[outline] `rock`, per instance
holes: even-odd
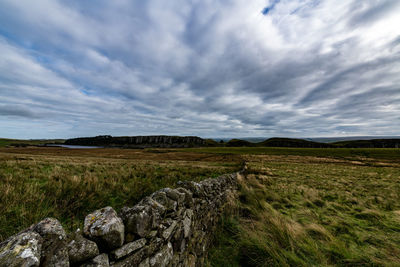
[[[122,208],[120,215],[125,225],[127,233],[131,233],[139,235],[141,237],[146,237],[152,229],[153,216],[151,208],[147,206],[142,206],[138,205],[132,208],[126,207]]]
[[[126,244],[120,248],[117,249],[111,252],[111,255],[113,259],[117,260],[124,257],[141,248],[146,244],[146,239],[144,238],[137,240]]]
[[[40,266],[69,266],[69,259],[65,232],[61,224],[57,219],[51,218],[46,218],[34,226],[33,230],[39,234],[43,238],[43,242],[41,254]]]
[[[152,257],[150,259],[150,266],[164,267],[168,265],[172,259],[173,257],[173,250],[172,245],[169,241],[168,244],[161,249],[161,250]]]
[[[100,254],[96,243],[85,238],[79,233],[75,233],[70,237],[68,243],[67,241],[68,252],[70,263],[75,263],[82,262],[95,257]]]
[[[193,197],[200,197],[200,198],[205,196],[204,187],[203,189],[203,184],[191,181],[181,181],[177,183],[182,187],[190,191],[193,195]]]
[[[191,219],[189,217],[185,217],[183,221],[184,236],[185,238],[189,237],[191,228]]]
[[[111,250],[116,248],[121,247],[124,241],[124,225],[121,218],[117,216],[117,214],[113,208],[109,207],[107,207],[97,210],[90,214],[86,216],[84,223],[84,234],[90,239],[95,241],[99,246],[101,250]]]
[[[186,241],[184,235],[183,226],[181,225],[179,225],[173,236],[172,240],[173,250],[176,252],[183,252],[185,249]]]
[[[125,231],[127,235],[131,234],[135,234],[141,237],[151,237],[153,230],[157,229],[166,211],[166,208],[156,201],[149,197],[147,197],[138,204],[131,208],[127,207],[122,208],[120,215],[125,225]]]
[[[119,261],[116,262],[111,266],[116,267],[125,267],[138,266],[147,256],[148,258],[148,251],[145,247],[135,252],[129,256]]]
[[[183,204],[185,199],[185,193],[183,193],[179,191],[176,189],[165,188],[160,191],[162,191],[166,193],[167,197],[177,202],[179,206]]]
[[[138,267],[150,267],[150,262],[149,258],[147,258],[139,264]]]
[[[24,232],[11,237],[4,242],[0,244],[0,266],[3,267],[21,267],[19,266],[28,267],[39,266],[41,257],[42,237],[38,233],[34,232]]]
[[[99,255],[87,262],[81,265],[81,267],[109,267],[109,259],[107,254],[104,253]]]
[[[185,260],[184,262],[184,266],[187,267],[195,267],[196,265],[196,256],[192,254],[189,254]]]
[[[165,192],[161,190],[156,192],[151,195],[151,198],[163,206],[168,210],[166,211],[175,211],[177,207],[177,201],[175,201],[171,199],[168,197],[167,196],[166,192]]]
[[[184,194],[185,196],[184,201],[184,205],[185,203],[186,207],[193,207],[193,194],[188,190],[182,187],[178,187],[180,188],[175,189],[179,192]]]
[[[177,221],[172,221],[170,226],[165,230],[163,231],[162,236],[165,240],[168,240],[172,234],[177,224]]]

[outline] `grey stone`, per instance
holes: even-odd
[[[132,208],[124,207],[121,211],[120,215],[125,225],[127,233],[131,233],[139,235],[141,237],[146,237],[152,229],[152,223],[153,219],[150,207],[142,206],[136,206]]]
[[[191,219],[189,217],[185,217],[183,221],[184,236],[185,238],[189,237],[191,228]]]
[[[168,265],[172,259],[173,257],[173,250],[172,245],[169,241],[168,244],[161,249],[161,250],[152,257],[150,259],[150,266],[164,267]]]
[[[165,230],[163,231],[162,236],[165,240],[168,240],[172,234],[177,224],[177,221],[172,221],[171,225]]]
[[[193,195],[190,191],[185,188],[181,187],[177,188],[176,190],[184,194],[185,196],[184,201],[184,205],[185,203],[186,207],[193,207]]]
[[[147,258],[139,264],[138,267],[150,267],[150,263],[149,258]]]
[[[141,248],[146,244],[146,239],[144,238],[137,240],[126,244],[120,248],[117,249],[111,252],[111,255],[113,259],[117,260],[124,257]]]
[[[145,246],[144,248],[143,248],[123,259],[112,264],[113,267],[126,267],[137,266],[148,256],[148,252]]]
[[[100,249],[111,250],[120,247],[124,242],[124,232],[125,230],[123,222],[121,218],[117,216],[117,214],[113,208],[109,207],[106,207],[101,209],[97,210],[90,214],[86,216],[84,223],[84,233],[88,238],[93,240],[99,245]]]
[[[43,238],[43,242],[41,254],[40,266],[69,266],[69,259],[65,232],[61,224],[57,219],[51,218],[46,218],[34,226],[33,230],[39,234]]]
[[[41,257],[42,237],[38,233],[32,232],[24,232],[11,237],[4,242],[0,244],[0,267],[28,267],[39,266]]]
[[[183,204],[185,199],[185,193],[183,193],[179,191],[176,189],[165,188],[161,190],[164,191],[167,195],[167,197],[177,202],[179,206],[180,205]]]
[[[104,253],[99,255],[87,262],[81,265],[81,267],[109,267],[109,259],[107,254]]]
[[[151,197],[154,200],[165,207],[167,211],[175,211],[177,207],[177,201],[174,200],[169,198],[167,195],[167,193],[161,190],[152,194]]]
[[[96,243],[85,238],[79,233],[75,233],[70,236],[67,244],[70,263],[75,263],[82,262],[95,257],[99,255],[99,251],[98,247]]]

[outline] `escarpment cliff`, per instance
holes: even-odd
[[[203,146],[207,143],[205,140],[199,137],[193,136],[163,136],[165,135],[157,136],[127,136],[115,137],[108,135],[104,135],[102,136],[90,137],[86,137],[70,139],[66,140],[64,144],[71,145],[96,146],[105,146],[141,148],[154,147],[176,148],[185,147],[190,147]]]
[[[188,181],[179,183],[176,189],[164,188],[148,196],[132,207],[125,207],[118,213],[111,207],[107,207],[94,211],[85,217],[83,231],[79,230],[67,236],[59,221],[53,218],[47,218],[25,230],[0,243],[0,267],[19,266],[113,266],[117,267],[130,266],[203,266],[208,247],[212,241],[217,222],[222,212],[235,197],[240,173],[234,173],[203,181],[198,183]]]

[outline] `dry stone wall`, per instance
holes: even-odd
[[[68,236],[57,219],[47,218],[1,243],[0,244],[0,267],[7,266],[83,266],[98,267],[113,266],[117,267],[130,266],[148,267],[153,266],[203,266],[207,250],[211,242],[216,225],[222,211],[236,194],[238,173],[221,176],[217,178],[204,180],[199,183],[187,181],[178,183],[178,189],[164,188],[143,199],[136,205],[132,207],[125,207],[118,213],[111,207],[107,207],[94,211],[86,216],[83,231],[78,230]]]

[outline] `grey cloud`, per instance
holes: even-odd
[[[384,18],[387,14],[391,12],[395,12],[397,6],[399,6],[400,2],[396,0],[392,0],[374,1],[369,0],[367,1],[355,1],[353,5],[353,12],[352,16],[349,20],[349,26],[367,26],[379,20]]]
[[[0,116],[15,116],[20,117],[33,119],[35,118],[39,118],[41,117],[37,114],[26,108],[18,106],[2,105],[0,105]]]
[[[318,1],[306,5],[303,1],[282,0],[266,17],[259,13],[266,4],[264,0],[194,1],[94,1],[79,2],[38,0],[34,3],[7,1],[0,3],[0,100],[2,105],[28,107],[32,114],[40,114],[40,121],[48,123],[46,127],[59,137],[103,134],[124,135],[147,134],[173,134],[211,136],[227,135],[238,136],[286,135],[290,136],[331,135],[341,132],[373,134],[400,120],[389,112],[400,108],[396,86],[399,82],[399,55],[396,51],[398,32],[387,32],[387,43],[371,34],[366,27],[353,27],[386,19],[383,15],[399,8],[393,1],[375,2],[367,0],[360,11],[354,8],[360,1],[337,2],[332,0]],[[9,123],[7,132],[17,132],[22,124]],[[363,125],[347,126],[362,121]],[[389,134],[400,129],[394,126]],[[5,9],[14,11],[6,14]]]

